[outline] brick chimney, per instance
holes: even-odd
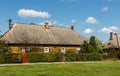
[[[45,22],[45,28],[49,29],[47,28],[49,28],[49,23],[47,22]]]
[[[12,25],[12,19],[9,19],[9,28],[10,30],[13,26]]]
[[[75,31],[74,30],[74,26],[71,26],[71,30]]]
[[[110,32],[110,40],[113,40],[113,32]]]

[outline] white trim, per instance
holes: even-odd
[[[44,53],[49,53],[49,47],[44,47]]]
[[[76,52],[79,53],[81,49],[82,48],[76,48]]]
[[[65,54],[66,49],[64,48],[66,47],[61,47],[61,53],[64,53]]]

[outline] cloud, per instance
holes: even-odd
[[[109,10],[109,8],[110,7],[106,6],[100,10],[104,12],[105,12]]]
[[[72,19],[71,22],[74,23],[77,21],[74,19]]]
[[[91,24],[98,24],[99,22],[93,17],[91,16],[86,19],[86,23]]]
[[[36,11],[32,9],[21,9],[17,12],[19,16],[24,18],[29,17],[34,17],[45,18],[49,18],[50,16],[51,15],[47,12],[41,11]]]
[[[95,30],[93,30],[89,28],[88,28],[86,29],[85,29],[84,33],[87,34],[89,34],[93,32]]]
[[[102,28],[99,32],[105,33],[108,34],[111,32],[114,32],[119,30],[118,27],[114,26],[110,26],[112,27],[106,27]]]

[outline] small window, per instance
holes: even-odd
[[[80,53],[80,48],[77,48],[77,51],[75,52]]]
[[[22,52],[29,52],[30,51],[30,47],[22,47]]]
[[[44,52],[47,53],[49,52],[49,47],[44,47]]]
[[[66,51],[64,46],[63,48],[62,46],[61,51],[61,52],[65,54],[65,50]]]

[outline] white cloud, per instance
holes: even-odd
[[[77,21],[74,19],[72,19],[71,22],[74,23]]]
[[[36,17],[45,18],[49,18],[50,16],[51,15],[47,12],[41,11],[36,11],[32,9],[21,9],[17,12],[20,17],[26,17],[24,18],[29,17]]]
[[[106,6],[100,10],[104,12],[105,12],[109,10],[109,8],[110,7]]]
[[[93,24],[98,24],[99,22],[93,17],[91,16],[86,19],[86,23]]]
[[[114,31],[119,30],[116,26],[113,26],[109,27],[109,29]]]
[[[105,33],[109,34],[110,32],[114,32],[120,29],[117,28],[119,27],[113,26],[109,27],[106,27],[102,28],[99,32]]]
[[[95,30],[93,30],[89,28],[88,28],[86,29],[85,29],[84,33],[87,34],[89,34],[93,32]]]

